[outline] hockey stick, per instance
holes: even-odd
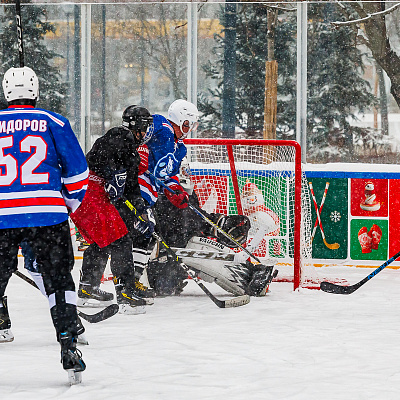
[[[227,233],[216,224],[208,218],[188,201],[187,200],[188,207],[191,209],[204,220],[215,228],[222,234],[231,241],[238,247],[240,248],[251,257],[256,261],[261,264],[262,264],[258,257],[257,257],[235,240],[232,236]],[[160,183],[160,185],[164,187],[166,189],[173,194],[177,194],[163,182],[152,174],[151,172],[147,171],[147,173]]]
[[[22,279],[37,289],[40,290],[39,288],[33,280],[24,274],[17,270],[13,272],[15,273],[14,274]]]
[[[119,309],[119,308],[118,304],[114,303],[110,305],[109,305],[99,312],[94,314],[88,314],[84,313],[79,310],[77,310],[78,315],[82,318],[90,323],[97,323],[105,320],[111,317],[117,313],[118,313]]]
[[[376,275],[394,261],[400,256],[400,252],[398,252],[370,274],[366,277],[357,283],[353,285],[349,286],[343,286],[324,281],[320,285],[320,289],[325,292],[329,293],[340,294],[351,294]]]
[[[94,314],[87,314],[77,310],[78,315],[90,323],[95,323],[100,322],[109,318],[117,313],[120,307],[116,304],[111,304],[99,312]],[[13,273],[37,289],[40,290],[39,288],[33,280],[18,270]]]
[[[324,244],[330,249],[333,250],[337,249],[341,246],[340,245],[339,243],[335,243],[331,244],[326,241],[326,238],[323,229],[319,211],[318,212],[318,207],[315,196],[313,188],[312,182],[309,182],[309,185],[313,200],[316,212],[318,222],[321,232]]]
[[[319,211],[320,217],[322,212],[323,207],[326,197],[327,193],[330,183],[328,182],[326,182],[326,184],[322,200],[319,207]],[[318,226],[318,219],[316,219],[313,229],[311,237],[311,242],[312,242],[315,236],[316,231]]]
[[[177,255],[167,244],[161,236],[155,232],[152,233],[153,238],[163,245],[166,249],[169,254],[173,257],[178,264],[189,276],[202,290],[219,308],[229,308],[242,306],[248,304],[250,301],[250,295],[245,295],[239,296],[231,299],[225,300],[221,300],[215,297],[200,280],[192,270],[185,264],[182,261]],[[125,204],[135,215],[138,219],[144,221],[139,214],[137,216],[137,211],[130,201],[125,198],[122,198]]]
[[[16,0],[16,20],[17,30],[18,48],[19,54],[20,68],[24,67],[24,56],[23,41],[22,28],[21,7],[20,0]]]

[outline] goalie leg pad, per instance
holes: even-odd
[[[242,264],[236,265],[223,259],[225,257],[217,257],[215,252],[197,251],[186,249],[181,250],[177,249],[176,253],[186,265],[195,270],[199,277],[208,282],[214,282],[227,291],[238,296],[246,294],[246,288],[250,280],[250,271]],[[209,254],[210,258],[203,258]],[[228,254],[221,253],[222,255],[227,256]]]
[[[248,295],[253,296],[265,296],[267,292],[273,277],[273,266],[269,266],[257,265],[257,270],[254,271],[246,291]]]
[[[207,282],[214,282],[226,291],[239,296],[246,294],[253,296],[264,296],[272,279],[273,266],[255,265],[247,261],[239,263],[235,261],[235,253],[230,249],[218,243],[205,238],[198,238],[194,237],[188,243],[187,247],[183,249],[174,248],[174,250],[186,265],[195,270],[199,277]]]

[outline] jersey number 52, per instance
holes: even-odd
[[[29,135],[20,141],[19,146],[19,151],[22,153],[31,153],[31,156],[18,167],[18,161],[13,155],[9,154],[5,155],[3,150],[10,148],[14,145],[14,136],[9,136],[0,138],[0,186],[11,186],[19,176],[22,185],[31,184],[44,184],[49,183],[49,173],[40,173],[34,172],[47,157],[47,144],[41,136],[37,136]]]

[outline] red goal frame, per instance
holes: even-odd
[[[239,213],[242,213],[240,194],[236,172],[234,156],[232,148],[236,145],[261,146],[289,146],[294,148],[295,152],[295,165],[294,169],[295,175],[295,193],[294,198],[295,202],[294,213],[294,285],[294,290],[300,287],[301,272],[301,263],[300,259],[301,251],[301,242],[300,238],[301,226],[301,191],[302,179],[301,156],[301,147],[299,143],[295,141],[287,140],[257,139],[217,139],[195,138],[184,139],[184,143],[188,145],[221,145],[226,146],[232,175],[232,180]]]

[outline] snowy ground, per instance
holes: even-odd
[[[82,384],[71,387],[67,385],[67,376],[59,362],[59,349],[50,320],[47,302],[39,292],[17,277],[13,277],[7,290],[15,340],[11,343],[0,345],[0,399],[70,399],[109,399],[162,400],[216,399],[221,400],[284,399],[297,400],[372,399],[397,400],[400,395],[399,339],[400,321],[400,271],[386,269],[350,296],[333,295],[314,290],[292,291],[292,285],[287,283],[273,283],[267,298],[252,298],[250,304],[236,309],[219,309],[191,282],[183,296],[158,299],[145,315],[131,316],[117,315],[99,324],[85,324],[90,345],[82,349],[87,366]],[[350,283],[357,282],[370,273],[371,269],[337,267],[323,270],[323,274],[347,278]],[[77,279],[81,261],[77,261],[73,274]],[[212,284],[211,289],[218,294],[224,293]],[[112,290],[112,284],[108,281],[104,287]]]

